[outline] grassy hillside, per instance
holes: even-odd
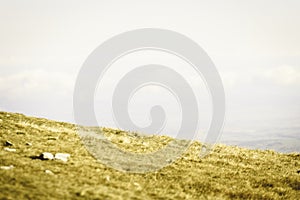
[[[300,153],[282,154],[271,151],[250,150],[241,148],[222,145],[217,146],[211,154],[201,159],[197,156],[201,147],[200,143],[195,142],[183,156],[174,163],[158,171],[144,174],[136,174],[120,172],[110,168],[98,162],[87,152],[77,134],[75,125],[36,118],[29,117],[19,114],[0,112],[0,199],[228,199],[232,198],[241,199],[298,199],[300,195]],[[168,137],[158,136],[147,137],[147,144],[140,142],[136,134],[106,128],[102,128],[108,138],[117,145],[130,151],[142,152],[161,147],[172,139]],[[52,160],[42,160],[37,157],[43,152],[58,153],[67,153],[71,155],[67,162]]]

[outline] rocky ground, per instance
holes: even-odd
[[[220,145],[216,146],[211,154],[203,158],[199,158],[199,153],[203,145],[195,141],[186,152],[176,161],[164,168],[157,171],[146,173],[134,173],[118,171],[107,166],[96,160],[87,150],[80,139],[75,125],[43,119],[29,117],[19,114],[0,112],[0,199],[232,199],[299,199],[300,193],[300,153],[284,154],[266,150],[252,150],[230,146]],[[137,153],[148,153],[162,148],[174,139],[163,136],[141,136],[137,134],[106,128],[100,128],[106,138],[120,148],[129,151]],[[110,156],[113,163],[114,157]],[[93,129],[85,128],[89,131]]]

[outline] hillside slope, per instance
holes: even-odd
[[[110,168],[100,163],[89,154],[83,145],[77,134],[75,125],[43,119],[29,117],[19,114],[0,112],[0,199],[228,199],[232,198],[239,199],[298,199],[300,195],[300,153],[282,154],[271,151],[252,150],[222,145],[218,145],[211,154],[201,159],[197,156],[201,147],[201,143],[195,142],[183,156],[174,163],[158,171],[144,174],[136,174],[120,172]],[[106,128],[102,128],[108,138],[117,145],[130,151],[138,152],[151,150],[162,146],[172,139],[164,136],[152,136],[147,138],[147,146],[134,138],[135,134]],[[71,155],[67,162],[52,160],[43,160],[38,157],[42,152],[59,153],[67,153]]]

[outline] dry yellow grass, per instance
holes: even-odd
[[[100,163],[90,155],[82,144],[77,134],[75,125],[30,117],[19,114],[0,112],[0,166],[15,166],[11,169],[0,169],[0,199],[232,199],[300,199],[300,153],[282,154],[271,151],[251,150],[218,144],[211,154],[201,159],[198,156],[201,146],[198,142],[193,143],[186,153],[178,160],[170,165],[158,171],[144,174],[136,174],[120,172],[110,168]],[[163,147],[171,138],[163,136],[155,136],[144,138],[135,136],[135,134],[107,128],[103,128],[106,137],[119,146],[129,151],[138,152],[144,152]],[[59,152],[72,154],[67,163],[50,160],[46,161],[34,158],[43,152],[55,153]],[[4,151],[6,141],[12,142],[16,152]],[[53,174],[45,173],[45,170],[51,170]],[[31,145],[27,145],[28,141]]]

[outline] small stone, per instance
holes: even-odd
[[[25,132],[21,131],[17,131],[16,134],[21,135],[25,135]]]
[[[14,168],[14,166],[12,165],[8,166],[0,166],[0,169],[5,170],[10,170]]]
[[[166,162],[171,163],[174,161],[171,159],[167,159]]]
[[[27,147],[28,146],[32,146],[32,143],[28,142],[26,142]]]
[[[13,143],[9,141],[6,141],[4,145],[7,146],[13,146]]]
[[[53,160],[54,158],[53,154],[48,152],[45,152],[43,153],[39,156],[41,160]]]
[[[86,190],[82,190],[84,191],[78,192],[76,194],[77,196],[81,196],[81,197],[85,196],[86,192]]]
[[[54,175],[54,173],[50,170],[45,170],[45,173],[50,175]]]
[[[122,143],[126,144],[130,144],[131,142],[129,138],[125,137],[122,139]]]
[[[106,175],[108,176],[105,177],[106,181],[110,181],[110,176]]]
[[[48,137],[48,140],[58,140],[58,137]]]
[[[184,157],[186,156],[182,157],[183,160],[188,160],[188,157]]]
[[[149,143],[147,142],[142,142],[142,145],[146,147],[150,146],[149,145]]]
[[[0,119],[0,123],[4,122],[2,121],[4,120]]]
[[[4,150],[10,152],[16,152],[16,149],[5,147]]]
[[[141,190],[142,189],[139,183],[134,182],[133,185],[137,187],[138,190]]]
[[[64,161],[62,162],[67,162],[69,157],[70,157],[70,154],[64,153],[56,153],[54,159]]]
[[[298,175],[300,172],[300,170],[297,170]]]

